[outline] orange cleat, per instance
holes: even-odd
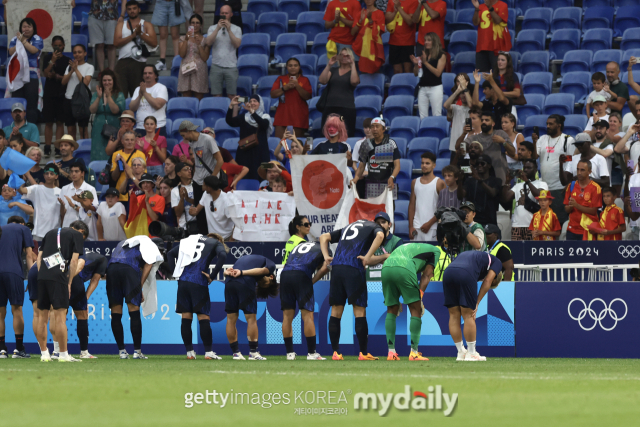
[[[344,360],[342,355],[337,353],[337,351],[334,351],[332,358],[334,360]]]
[[[389,361],[399,361],[400,359],[399,355],[395,352],[389,351],[387,359]]]
[[[358,360],[379,360],[379,358],[377,357],[372,356],[370,353],[367,353],[367,355],[363,355],[362,353],[359,353],[359,357]]]
[[[423,357],[421,352],[417,352],[411,351],[409,358],[410,361],[428,361],[429,359],[425,357]]]

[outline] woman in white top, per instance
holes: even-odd
[[[452,157],[455,152],[456,141],[464,131],[465,120],[469,117],[469,109],[472,102],[469,86],[470,79],[467,73],[458,73],[454,80],[454,86],[452,89],[452,95],[444,102],[444,107],[447,111],[447,118],[452,124],[450,139],[450,145],[449,147]]]
[[[516,126],[516,117],[512,114],[506,114],[501,117],[502,129],[509,136],[509,140],[515,148],[516,152],[516,156],[514,159],[507,154],[506,156],[508,164],[509,169],[513,171],[522,169],[522,163],[518,160],[517,156],[518,148],[519,144],[524,141],[524,136],[520,133],[516,132],[515,128]],[[515,172],[511,175],[515,176]]]
[[[71,102],[74,92],[80,81],[88,88],[94,72],[94,66],[85,62],[86,50],[83,44],[76,44],[72,49],[74,60],[70,62],[61,81],[62,85],[66,85],[65,99],[63,106],[63,115],[68,134],[76,137],[76,123],[80,128],[80,139],[88,139],[88,126],[89,118],[78,120],[72,115]]]
[[[620,113],[616,112],[612,112],[609,116],[609,128],[607,131],[607,138],[615,144],[625,135],[625,132],[621,132],[622,121],[622,117]]]

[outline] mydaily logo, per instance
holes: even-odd
[[[388,412],[392,404],[398,410],[408,410],[410,409],[418,411],[435,410],[443,412],[444,416],[450,416],[457,405],[458,393],[449,394],[442,391],[442,386],[438,385],[434,386],[428,386],[426,395],[423,391],[415,391],[411,394],[411,386],[405,385],[403,393],[356,393],[354,397],[354,409],[357,410],[377,410],[380,416],[385,416]],[[443,403],[446,407],[443,411]]]

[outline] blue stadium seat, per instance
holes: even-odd
[[[323,12],[314,11],[310,12],[303,12],[298,15],[297,20],[295,32],[305,34],[308,40],[313,40],[317,34],[325,31],[324,20],[323,18],[324,14]]]
[[[514,69],[514,71],[519,72],[521,57],[522,56],[519,52],[513,51],[512,51],[508,53],[511,56]]]
[[[71,37],[71,46],[74,46],[78,44],[82,44],[88,52],[88,38],[86,35],[80,34],[72,34]]]
[[[472,23],[472,19],[475,12],[474,7],[469,9],[463,9],[458,11],[455,19],[453,23],[449,24],[448,28],[452,32],[460,31],[465,30],[476,30],[475,26]],[[447,15],[449,14],[449,10],[447,10]]]
[[[451,96],[456,74],[452,72],[448,73],[444,72],[446,73],[442,73],[442,79],[443,91],[445,95],[443,99],[445,100],[450,96]]]
[[[474,6],[471,0],[456,0],[456,5],[455,9],[459,11],[461,10],[468,9],[474,9]]]
[[[402,159],[406,158],[407,148],[407,140],[406,138],[398,137],[393,137],[401,156]]]
[[[259,181],[255,179],[242,179],[236,183],[236,190],[239,191],[258,191],[260,186],[260,181]]]
[[[247,97],[251,96],[252,92],[252,81],[251,77],[245,76],[239,76],[237,82],[237,96],[243,96]]]
[[[313,41],[313,45],[311,49],[311,52],[319,57],[324,56],[326,57],[326,46],[328,39],[329,32],[321,32],[323,33],[318,33],[315,37]]]
[[[238,57],[237,66],[240,76],[247,76],[251,78],[253,82],[257,82],[259,78],[268,75],[268,55],[255,55],[243,55]]]
[[[543,113],[549,115],[554,114],[567,115],[573,113],[574,109],[575,99],[574,95],[569,93],[555,93],[547,96],[545,102]]]
[[[173,120],[171,127],[171,132],[167,134],[172,138],[179,140],[183,140],[179,132],[179,128],[183,120],[190,120],[193,124],[197,125],[199,130],[203,130],[206,125],[203,119],[193,117],[183,117],[177,120]],[[216,139],[218,138],[217,129],[216,127]]]
[[[216,135],[216,140],[223,143],[226,139],[231,138],[239,138],[239,132],[238,128],[231,127],[227,124],[225,119],[219,119],[216,123],[215,127]]]
[[[383,110],[383,116],[388,120],[392,122],[394,118],[402,116],[411,116],[413,111],[414,97],[405,95],[396,95],[387,97],[384,103]]]
[[[230,103],[229,97],[208,97],[202,99],[199,104],[198,116],[203,119],[208,126],[214,126],[217,120],[225,117]]]
[[[408,146],[406,158],[411,160],[413,164],[413,168],[420,169],[421,161],[421,156],[423,153],[428,151],[432,153],[437,156],[439,147],[440,140],[435,137],[421,137],[412,139]]]
[[[540,135],[546,134],[546,121],[549,115],[544,114],[538,115],[528,117],[526,121],[525,127],[522,133],[526,138],[531,137],[532,132],[534,126],[538,126],[540,129]]]
[[[170,76],[159,76],[158,82],[166,86],[167,87],[169,99],[176,97],[177,97],[177,90],[178,80],[176,77]]]
[[[316,108],[317,101],[318,101],[320,97],[316,97],[312,97],[309,101],[309,119],[310,121],[314,121],[314,120],[322,117],[322,112],[318,111]]]
[[[477,40],[477,30],[463,30],[452,33],[448,48],[449,53],[454,56],[461,52],[471,51],[475,52]]]
[[[522,74],[526,74],[532,72],[544,72],[548,71],[550,55],[548,51],[531,51],[523,53],[519,69]]]
[[[406,95],[413,96],[418,80],[418,78],[411,73],[401,73],[399,74],[394,74],[391,79],[390,84],[388,91],[388,95]]]
[[[382,97],[373,95],[364,95],[355,98],[355,102],[356,112],[357,116],[368,117],[378,117],[382,108]]]
[[[552,60],[564,58],[565,53],[571,50],[576,50],[580,48],[580,30],[574,29],[561,29],[554,32],[549,45],[550,59]]]
[[[614,8],[609,6],[597,6],[595,7],[591,7],[585,10],[582,25],[583,32],[591,29],[602,28],[612,28],[613,24]]]
[[[308,54],[300,54],[294,56],[300,63],[302,74],[306,76],[315,76],[316,72],[317,56],[313,54]]]
[[[545,7],[549,7],[554,9],[555,10],[559,8],[568,7],[572,7],[574,4],[574,0],[544,0],[544,3]]]
[[[264,13],[277,11],[277,4],[276,0],[249,0],[247,7],[248,11],[253,13],[255,16],[259,16]]]
[[[89,163],[87,163],[88,168],[92,169],[96,175],[105,168],[107,161],[105,160],[102,160],[98,161],[92,161]],[[97,181],[97,175],[96,177],[96,183]]]
[[[526,17],[526,13],[529,9],[536,8],[540,8],[544,6],[543,1],[544,0],[516,0],[516,5],[525,15]]]
[[[410,141],[417,136],[420,123],[420,118],[413,116],[406,116],[402,117],[397,117],[392,120],[390,129],[389,134],[392,138],[403,138]]]
[[[287,33],[285,34],[281,34],[276,38],[275,57],[279,59],[279,62],[285,62],[290,58],[296,55],[306,54],[307,38],[305,34],[291,33]]]
[[[328,60],[326,53],[319,56],[316,65],[316,69],[315,74],[319,77],[326,66],[328,62]]]
[[[269,56],[270,52],[270,38],[269,34],[263,33],[254,33],[250,34],[243,34],[240,47],[239,48],[239,56],[258,54],[265,55]]]
[[[375,74],[360,74],[360,84],[356,87],[354,92],[354,96],[367,95],[376,95],[383,96],[384,94],[385,76],[379,72]]]
[[[620,64],[622,56],[622,52],[617,49],[609,49],[607,50],[600,50],[595,52],[593,56],[591,68],[591,73],[597,72],[601,72],[605,73],[606,67],[607,64],[612,61],[616,62]]]
[[[167,153],[170,154],[174,151],[173,150],[178,143],[178,140],[174,138],[166,138],[167,142]]]
[[[520,52],[521,54],[527,51],[536,51],[545,50],[546,32],[542,30],[522,30],[517,35],[515,44],[513,50]]]
[[[237,150],[238,148],[238,143],[239,139],[238,137],[234,137],[232,138],[228,138],[223,142],[221,142],[218,138],[217,140],[218,144],[222,144],[222,147],[226,149],[230,152],[234,159],[235,159]]]
[[[581,71],[590,72],[593,55],[593,52],[586,50],[573,50],[565,53],[563,61],[561,68],[561,74],[563,75],[569,72]]]
[[[525,95],[531,93],[536,93],[545,95],[545,96],[551,93],[553,76],[551,72],[533,72],[525,75],[522,82],[523,92]]]
[[[438,148],[438,158],[446,158],[450,159],[451,153],[449,146],[450,148],[450,138],[442,138],[440,142]]]
[[[613,3],[612,2],[611,0],[584,0],[582,1],[583,9],[587,9],[592,7],[603,6],[609,6]]]
[[[475,61],[476,51],[469,51],[467,52],[461,52],[455,55],[455,59],[452,64],[452,72],[456,74],[461,73],[472,73],[475,69]]]
[[[557,8],[554,12],[550,28],[552,33],[560,29],[581,29],[582,10],[577,7],[560,7],[562,8]]]
[[[588,49],[594,52],[594,53],[600,50],[611,49],[612,46],[613,30],[609,29],[593,29],[585,32],[582,43],[581,49]],[[624,49],[621,43],[621,49],[624,50]],[[640,40],[638,40],[638,44],[640,45]]]
[[[585,114],[571,114],[565,116],[564,132],[571,135],[575,135],[582,132],[586,127],[588,120]]]
[[[198,105],[198,101],[196,98],[184,97],[179,97],[171,99],[167,102],[167,106],[166,113],[167,117],[174,121],[181,118],[193,117],[197,117]]]
[[[276,40],[280,34],[287,33],[288,27],[288,15],[284,12],[268,12],[258,14],[257,31],[261,33],[269,33],[271,40]]]
[[[6,35],[0,35],[0,65],[4,65],[8,58],[8,36]]]
[[[620,44],[620,49],[623,50],[636,49],[640,48],[640,28],[629,28],[623,33],[622,40]]]
[[[509,7],[508,11],[508,15],[507,28],[514,31],[516,30],[517,10]]]
[[[449,124],[445,116],[436,116],[434,117],[426,117],[421,120],[419,131],[418,133],[420,137],[435,137],[438,141],[448,136],[449,132]],[[437,150],[433,152],[436,153]]]
[[[613,2],[615,7],[631,6],[639,4],[637,0],[614,0]]]
[[[396,184],[398,187],[398,199],[396,200],[404,200],[408,201],[410,200],[411,192],[411,186],[412,180],[410,179],[396,179]]]
[[[553,13],[553,9],[544,7],[538,8],[531,8],[526,11],[524,15],[524,20],[522,24],[522,30],[528,30],[537,29],[545,31],[547,34],[549,31]]]
[[[252,12],[246,12],[242,11],[241,14],[243,24],[242,31],[243,37],[248,34],[255,32],[256,20],[255,14]]]
[[[273,152],[276,148],[277,146],[280,142],[280,138],[274,137],[269,137],[268,140],[269,149]]]
[[[591,73],[578,71],[579,72],[570,72],[563,75],[561,83],[560,93],[573,94],[577,102],[583,102],[590,92],[591,77]]]
[[[640,27],[640,6],[636,5],[634,6],[623,6],[619,7],[617,11],[616,16],[614,23],[614,37],[621,37],[627,29],[632,28],[636,28]]]
[[[182,59],[179,55],[175,55],[173,58],[171,68],[171,76],[178,78],[180,70],[180,67]]]
[[[297,20],[299,14],[304,12],[308,12],[310,4],[309,0],[278,0],[278,10],[282,12],[286,12],[290,20]]]
[[[629,64],[629,60],[631,56],[638,58],[640,58],[640,49],[630,49],[626,51],[625,51],[622,56],[622,61],[618,63],[620,63],[620,69],[623,70],[627,70]],[[640,70],[640,64],[636,64],[633,67],[633,71]]]
[[[413,165],[411,160],[409,159],[400,159],[400,171],[397,178],[404,179],[411,179],[412,171],[412,167]]]
[[[450,164],[450,158],[440,158],[436,159],[436,166],[434,170],[434,174],[440,178],[443,179],[442,171],[444,167],[445,167]]]
[[[395,200],[394,219],[393,223],[397,223],[397,221],[408,220],[408,214],[409,200]]]
[[[543,110],[545,99],[545,95],[541,94],[526,94],[526,104],[516,106],[518,117],[518,122],[522,124],[526,123],[526,119],[530,116],[541,114]]]
[[[396,222],[394,225],[394,229],[393,231],[395,235],[401,238],[406,241],[410,241],[409,232],[409,225],[408,220],[401,220]]]
[[[630,95],[638,97],[639,95],[633,88],[628,85],[628,72],[623,72],[625,73],[621,73],[621,78],[620,80],[628,86],[629,92]],[[624,105],[626,106],[624,107],[628,107],[628,103]]]
[[[447,41],[449,40],[451,35],[452,30],[451,32],[450,26],[456,21],[457,14],[455,9],[451,9],[447,8],[447,13],[445,17],[445,26],[444,30],[445,34],[444,36],[444,40]]]

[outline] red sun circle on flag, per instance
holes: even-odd
[[[31,18],[35,21],[37,27],[38,35],[44,40],[48,38],[52,34],[53,28],[53,20],[50,14],[46,10],[40,9],[33,9],[28,13],[26,17]]]
[[[302,175],[302,188],[306,198],[313,206],[322,209],[329,209],[335,206],[341,199],[344,192],[344,181],[343,174],[332,164],[323,160],[319,160],[310,163],[304,169]]]

